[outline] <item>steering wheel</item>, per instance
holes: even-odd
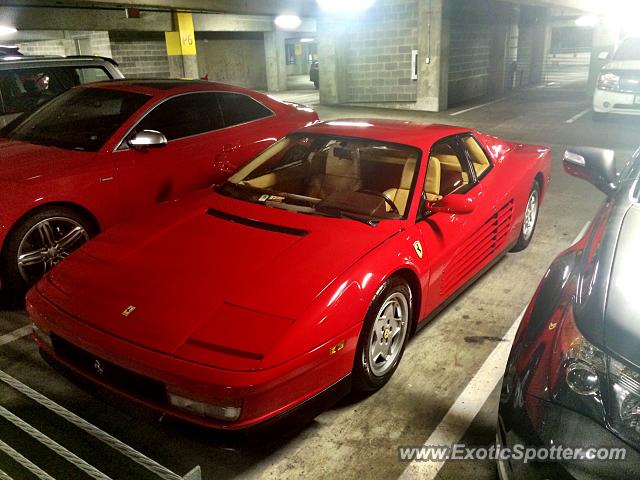
[[[379,197],[383,199],[390,207],[395,214],[401,215],[397,206],[385,193],[372,190],[364,189],[360,189],[355,193],[362,193],[371,195]]]

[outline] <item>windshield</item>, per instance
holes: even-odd
[[[268,149],[230,178],[218,191],[222,194],[276,208],[312,214],[344,217],[373,224],[380,219],[396,219],[404,217],[408,210],[420,153],[417,148],[364,139],[297,134],[285,138]]]
[[[640,61],[640,38],[627,38],[621,45],[616,52],[614,56],[614,60],[619,61]]]
[[[5,136],[10,139],[67,149],[94,152],[98,151],[120,126],[151,97],[137,93],[97,88],[83,88],[71,90],[59,96],[38,110]]]

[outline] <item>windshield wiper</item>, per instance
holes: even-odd
[[[368,216],[355,213],[347,211],[334,207],[325,207],[320,209],[316,208],[316,212],[325,215],[335,218],[345,218],[363,223],[369,226],[374,227],[379,224],[379,220]]]

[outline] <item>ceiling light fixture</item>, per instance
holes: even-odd
[[[594,27],[598,25],[599,23],[599,19],[597,16],[593,15],[585,15],[576,19],[575,22],[576,26],[583,27]]]
[[[300,43],[311,43],[315,42],[315,39],[313,38],[302,38],[298,41],[300,41]]]
[[[17,32],[17,30],[15,27],[4,25],[0,25],[0,35],[6,35],[13,34]]]
[[[297,29],[301,25],[302,21],[300,17],[296,15],[281,15],[276,17],[274,21],[277,27],[287,30],[292,30]]]
[[[357,12],[366,10],[372,6],[376,1],[374,0],[317,0],[318,5],[324,10],[335,12]]]

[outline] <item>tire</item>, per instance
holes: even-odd
[[[536,229],[539,212],[541,187],[539,183],[536,179],[533,186],[527,202],[527,206],[525,212],[525,216],[518,240],[516,244],[511,250],[511,252],[520,252],[527,248],[532,239]],[[530,208],[534,208],[534,211],[530,212]]]
[[[412,293],[407,283],[402,278],[392,277],[383,284],[374,297],[365,318],[356,350],[352,375],[354,391],[362,393],[376,391],[387,383],[395,371],[403,355],[412,328]],[[385,318],[392,312],[396,320]],[[396,334],[392,333],[394,325],[399,329]],[[372,345],[378,345],[378,340],[381,346],[373,350]],[[387,359],[383,360],[386,351],[390,355]]]
[[[7,291],[14,296],[21,296],[48,271],[54,266],[97,233],[89,220],[71,208],[63,207],[54,207],[38,211],[20,221],[12,230],[7,239],[0,263],[2,269],[3,289]],[[24,256],[28,253],[34,253],[31,258]],[[19,256],[23,256],[23,261],[19,262]]]

